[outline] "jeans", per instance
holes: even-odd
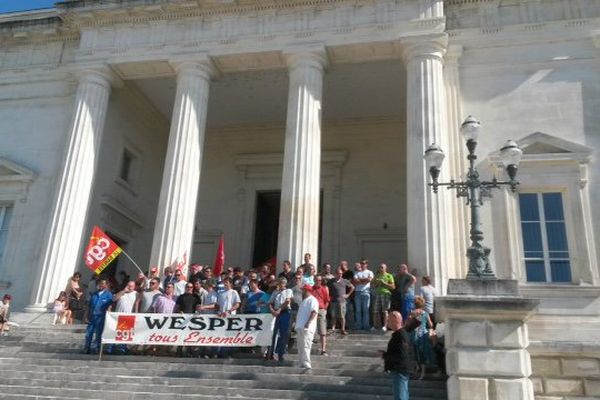
[[[392,380],[393,400],[409,400],[409,392],[408,388],[409,378],[408,374],[403,374],[396,372],[391,372]]]
[[[100,315],[91,315],[86,331],[85,339],[85,343],[84,350],[89,351],[94,350],[99,351],[101,345],[102,333],[104,325],[105,319],[105,315],[104,314]]]
[[[369,310],[370,304],[370,293],[367,289],[359,292],[355,292],[355,312],[356,316],[355,321],[356,329],[369,330],[370,328],[369,318],[370,316]]]
[[[274,353],[278,355],[280,359],[282,358],[285,353],[289,337],[290,325],[290,321],[291,315],[289,311],[283,311],[276,317],[275,322],[272,339],[271,353]]]

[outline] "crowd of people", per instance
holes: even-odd
[[[294,269],[289,261],[282,262],[282,271],[276,275],[273,266],[266,264],[245,271],[239,268],[226,268],[216,277],[211,266],[191,265],[189,275],[178,269],[165,268],[161,277],[156,266],[132,280],[125,272],[120,272],[117,279],[108,280],[101,277],[94,277],[87,286],[80,283],[81,274],[75,273],[54,303],[55,322],[68,324],[77,319],[88,324],[84,352],[99,352],[105,312],[109,310],[128,313],[183,313],[216,314],[220,316],[242,314],[271,313],[275,318],[273,338],[270,348],[262,350],[266,359],[282,362],[289,347],[295,344],[298,350],[301,368],[311,368],[310,353],[313,342],[319,344],[319,355],[328,356],[327,339],[337,335],[344,336],[352,332],[386,332],[390,323],[390,315],[397,315],[404,321],[411,321],[410,341],[414,351],[417,370],[420,378],[440,364],[436,344],[434,309],[435,290],[428,276],[422,276],[417,293],[417,278],[404,263],[395,276],[389,272],[386,264],[380,264],[376,271],[372,271],[367,260],[355,263],[352,269],[346,261],[341,261],[335,270],[330,263],[323,264],[319,271],[311,262],[311,255],[306,253],[303,264]],[[193,350],[187,347],[185,354],[189,356],[226,357],[231,355],[231,348]],[[108,346],[107,351],[116,353],[129,351],[125,346]],[[183,356],[183,352],[180,348],[176,351]]]

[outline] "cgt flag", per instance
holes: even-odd
[[[97,274],[101,274],[104,270],[123,250],[103,232],[98,226],[94,226],[89,243],[85,251],[85,255],[84,257],[86,265]]]

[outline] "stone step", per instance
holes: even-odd
[[[19,354],[21,358],[9,357],[0,358],[0,370],[31,371],[47,372],[62,371],[66,373],[75,372],[103,373],[103,369],[110,369],[111,373],[127,375],[151,376],[163,374],[167,371],[174,376],[186,376],[202,373],[225,372],[239,375],[251,373],[284,375],[289,374],[299,374],[301,370],[291,364],[281,365],[271,362],[253,366],[250,371],[248,365],[240,364],[233,364],[228,360],[216,360],[145,357],[141,358],[125,356],[115,358],[116,361],[76,360],[69,360],[53,358],[23,358]],[[325,376],[335,379],[342,377],[390,379],[387,375],[383,373],[381,368],[375,367],[371,369],[341,368],[313,368],[312,376]],[[445,381],[437,379],[430,381],[416,381],[415,384],[431,382],[439,386],[445,386]]]

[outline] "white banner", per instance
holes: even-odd
[[[102,343],[109,343],[139,345],[201,346],[240,347],[266,346],[271,344],[274,321],[274,317],[270,314],[255,314],[233,315],[222,318],[213,314],[132,314],[107,312],[102,338]]]

